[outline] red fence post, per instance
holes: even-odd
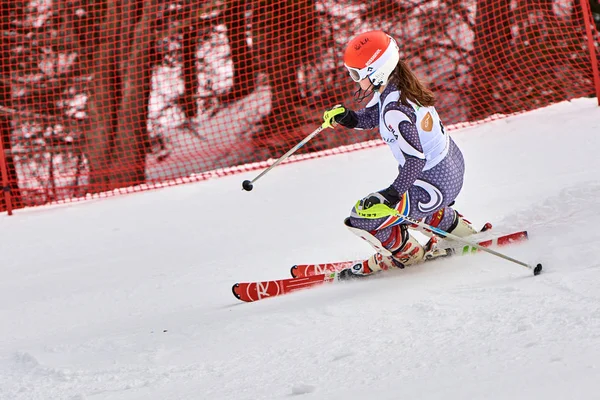
[[[0,168],[2,179],[2,184],[0,187],[1,191],[4,195],[7,211],[9,216],[12,215],[12,206],[10,188],[10,183],[8,180],[8,174],[5,154],[4,143],[3,145],[2,135],[0,135]]]
[[[581,5],[584,18],[584,22],[586,31],[588,46],[590,54],[594,83],[596,91],[596,95],[599,106],[600,104],[600,74],[598,64],[598,60],[594,43],[594,39],[591,25],[593,22],[593,20],[589,6],[589,0],[580,0]]]

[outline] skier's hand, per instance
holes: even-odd
[[[326,128],[330,127],[333,128],[338,124],[340,124],[348,128],[353,128],[357,126],[358,122],[356,115],[353,111],[348,109],[343,106],[338,104],[331,108],[326,110],[323,116],[324,122],[323,126]]]
[[[390,186],[389,188],[376,192],[370,194],[358,202],[361,210],[365,210],[377,204],[383,204],[391,208],[393,208],[400,200],[400,195],[394,188]]]

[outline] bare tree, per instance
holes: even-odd
[[[143,4],[143,12],[141,18],[135,26],[132,40],[126,40],[122,43],[127,46],[123,53],[122,85],[121,89],[122,97],[118,115],[118,121],[114,147],[113,172],[111,179],[111,189],[145,182],[145,159],[149,146],[149,140],[147,128],[148,106],[151,87],[151,67],[154,61],[154,48],[155,36],[153,32],[153,23],[156,19],[158,11],[158,0],[146,0]]]
[[[198,105],[196,97],[199,85],[198,82],[196,62],[197,40],[199,27],[197,23],[193,23],[184,28],[182,44],[182,53],[183,58],[182,73],[184,84],[184,92],[180,102],[185,115],[188,120],[198,116]]]
[[[239,99],[246,96],[254,90],[256,86],[255,76],[256,68],[256,64],[253,57],[252,50],[247,41],[246,16],[245,17],[247,2],[244,0],[230,0],[226,11],[224,20],[227,26],[231,57],[233,65],[233,86],[230,92],[220,98],[221,103],[225,103]]]
[[[95,22],[100,25],[99,44],[90,53],[93,75],[93,91],[87,103],[89,119],[89,125],[86,134],[86,153],[90,167],[89,189],[92,193],[108,190],[111,176],[112,152],[112,146],[116,130],[117,118],[118,87],[120,86],[120,72],[117,49],[115,45],[115,40],[121,28],[120,16],[117,8],[119,0],[108,0],[105,21],[91,21],[87,26],[91,28]],[[89,39],[83,37],[84,42]]]
[[[258,147],[266,147],[274,153],[280,143],[285,146],[291,141],[295,140],[300,132],[294,129],[303,124],[303,119],[295,108],[299,98],[298,69],[303,62],[310,62],[315,56],[315,45],[319,40],[316,12],[314,0],[258,0],[253,3],[253,41],[257,57],[260,62],[260,68],[267,72],[272,94],[271,101],[271,112],[268,117],[263,120],[264,131],[255,137],[255,142]]]
[[[498,101],[493,97],[497,90],[493,85],[502,69],[506,68],[507,60],[506,56],[512,39],[511,30],[511,21],[512,15],[509,1],[478,0],[473,51],[472,83],[470,96],[471,100],[470,115],[469,120],[478,120],[496,112],[493,105]]]
[[[147,108],[150,91],[150,80],[153,49],[155,37],[152,25],[157,16],[158,9],[157,0],[108,0],[105,20],[103,21],[97,51],[94,55],[94,91],[88,102],[90,124],[87,136],[87,153],[90,164],[90,191],[94,192],[142,183],[145,181],[145,157],[148,149],[147,116]]]
[[[600,1],[596,0],[589,0],[590,7],[593,18],[595,22],[596,28],[599,32],[600,30]]]

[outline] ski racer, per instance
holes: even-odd
[[[370,129],[378,127],[381,138],[389,147],[398,164],[398,175],[389,187],[369,194],[355,204],[344,223],[351,231],[369,242],[378,251],[372,257],[339,274],[342,279],[364,276],[391,268],[401,268],[421,262],[436,255],[437,238],[429,232],[423,232],[432,238],[424,247],[409,231],[410,224],[402,219],[402,214],[423,221],[429,225],[461,237],[477,233],[476,229],[455,210],[451,206],[462,188],[465,168],[463,156],[459,148],[446,131],[435,108],[435,98],[432,92],[421,83],[405,61],[401,60],[398,45],[394,39],[383,31],[377,30],[359,34],[350,40],[344,54],[344,63],[352,80],[360,86],[356,94],[359,102],[372,95],[371,99],[364,109],[353,111],[339,104],[324,112],[324,123],[333,126],[339,124],[347,128],[358,129]]]

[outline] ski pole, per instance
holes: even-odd
[[[520,265],[532,270],[534,275],[539,275],[543,268],[541,262],[534,266],[501,253],[489,248],[485,247],[461,237],[452,234],[412,218],[399,213],[396,215],[407,221],[424,229],[430,230],[438,234],[446,237],[455,241],[475,248]]]
[[[279,164],[290,156],[319,133],[326,128],[332,126],[325,122],[318,128],[287,152],[252,180],[244,180],[242,184],[243,190],[248,191],[252,191],[254,182],[255,182]]]

